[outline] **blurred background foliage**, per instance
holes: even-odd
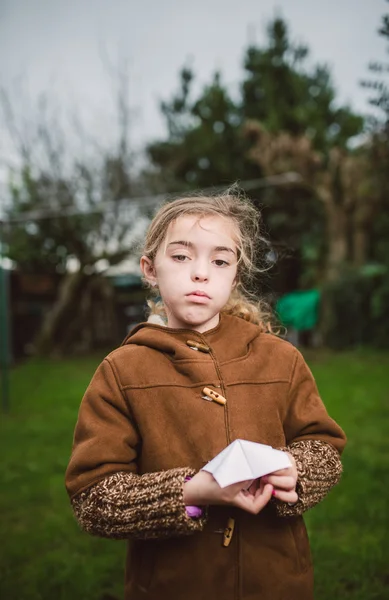
[[[128,71],[125,60],[111,71],[117,114],[117,143],[108,147],[77,123],[76,132],[83,145],[83,153],[70,152],[68,140],[49,95],[42,94],[38,102],[36,122],[30,124],[28,136],[15,115],[10,92],[1,89],[1,104],[21,165],[10,173],[10,200],[2,230],[3,251],[20,273],[64,274],[55,306],[44,317],[34,344],[36,353],[61,352],[62,333],[71,313],[80,331],[82,319],[77,313],[84,296],[90,296],[90,281],[95,289],[105,272],[134,255],[151,212],[150,196],[183,193],[216,186],[227,187],[237,180],[262,210],[264,234],[269,238],[269,250],[264,258],[270,269],[256,284],[256,290],[274,304],[279,296],[296,290],[317,289],[321,292],[320,341],[337,349],[362,343],[389,347],[389,316],[385,307],[389,283],[389,135],[388,62],[375,60],[361,78],[375,111],[375,117],[356,115],[349,106],[340,106],[328,66],[312,64],[307,46],[294,43],[285,20],[278,17],[269,22],[265,42],[244,49],[242,79],[234,92],[225,85],[220,71],[202,89],[195,85],[197,75],[185,64],[179,74],[177,90],[159,106],[166,123],[166,137],[147,144],[142,167],[137,166],[128,141],[132,115],[128,97]],[[389,16],[383,15],[378,35],[389,41]]]

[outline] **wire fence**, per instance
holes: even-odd
[[[50,208],[45,208],[14,215],[11,214],[1,219],[0,223],[7,224],[29,222],[45,219],[101,213],[114,209],[126,211],[136,208],[154,208],[161,204],[169,198],[185,195],[185,192],[176,192],[174,193],[168,193],[144,196],[125,198],[119,200],[103,202],[84,210],[80,207],[74,206],[58,210],[54,210]],[[302,178],[297,172],[287,172],[282,174],[264,178],[243,181],[239,182],[239,187],[246,192],[263,188],[299,184],[304,183]],[[200,190],[204,193],[214,194],[225,190],[225,186],[214,186]]]

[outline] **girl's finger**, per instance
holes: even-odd
[[[235,497],[241,493],[247,494],[249,490],[253,480],[245,480],[240,482],[229,485],[222,488],[219,487],[221,496],[226,503],[232,502]]]
[[[260,481],[257,479],[255,480],[254,480],[248,490],[250,494],[255,495],[260,485]]]
[[[272,497],[274,487],[270,484],[265,484],[259,487],[254,497],[253,504],[253,509],[254,514],[258,514],[268,503]]]
[[[275,487],[280,488],[286,490],[293,490],[296,485],[296,479],[291,476],[270,475],[266,477],[265,482],[271,484]]]
[[[285,468],[272,472],[271,475],[275,475],[279,476],[290,475],[292,471],[292,467],[288,467],[286,468]],[[270,474],[264,477],[266,477],[266,478],[270,476]]]
[[[273,487],[269,484],[265,485],[262,485],[262,489],[258,488],[255,495],[243,493],[243,492],[236,498],[234,504],[245,511],[253,514],[257,514],[267,505],[270,500],[272,496]]]
[[[249,479],[251,480],[247,480],[240,483],[239,484],[243,490],[247,490],[246,491],[250,490],[251,487],[255,481],[256,480]]]
[[[277,499],[283,502],[294,504],[298,501],[298,496],[296,492],[297,491],[286,491],[278,489],[273,489],[273,491],[272,495]]]

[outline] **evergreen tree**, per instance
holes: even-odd
[[[314,149],[327,153],[334,146],[346,147],[349,139],[361,132],[363,121],[347,107],[336,107],[336,96],[328,68],[324,66],[315,66],[311,68],[307,65],[308,48],[291,42],[286,24],[280,17],[269,24],[265,46],[250,46],[245,53],[244,62],[245,69],[239,97],[235,101],[222,82],[220,74],[216,73],[212,81],[194,98],[192,91],[194,73],[186,67],[181,71],[179,91],[172,99],[161,104],[161,109],[167,125],[167,139],[149,144],[147,151],[153,167],[160,173],[167,191],[227,184],[234,180],[257,178],[262,175],[246,157],[250,147],[250,139],[242,131],[247,120],[259,121],[270,133],[284,131],[296,136],[305,135],[312,139]]]
[[[268,131],[275,133],[282,131],[287,132],[294,136],[306,135],[312,139],[314,148],[321,151],[325,151],[334,146],[346,146],[349,139],[361,131],[362,120],[347,107],[336,107],[336,94],[328,68],[324,65],[317,65],[310,69],[306,64],[310,54],[306,46],[295,44],[290,40],[286,22],[279,17],[269,24],[267,44],[264,48],[251,46],[247,49],[244,61],[245,77],[242,86],[242,102],[241,109],[245,118],[260,121]]]
[[[193,92],[194,73],[186,68],[181,71],[179,91],[171,100],[163,103],[161,107],[167,126],[167,139],[150,144],[148,151],[154,170],[160,174],[166,191],[175,191],[212,186],[227,185],[236,180],[251,180],[274,174],[259,160],[252,161],[252,152],[257,144],[256,128],[250,124],[259,124],[271,137],[283,133],[294,139],[306,139],[313,163],[316,151],[321,154],[320,163],[330,162],[331,149],[339,147],[345,150],[350,139],[361,132],[364,121],[347,107],[336,106],[336,95],[327,66],[308,66],[308,48],[291,42],[286,22],[278,17],[269,24],[264,45],[249,46],[244,55],[244,70],[238,98],[234,99],[223,84],[219,74],[195,96]],[[294,184],[275,187],[270,181],[268,185],[260,185],[250,191],[252,196],[261,202],[267,230],[280,255],[291,257],[279,270],[278,282],[271,286],[283,291],[301,285],[313,285],[316,280],[325,245],[325,217],[322,205],[312,190],[297,188]],[[293,162],[286,157],[284,169],[277,170],[278,174],[287,172]]]
[[[232,180],[254,175],[254,169],[246,158],[247,142],[241,134],[242,113],[223,84],[219,73],[215,74],[211,83],[204,88],[198,98],[192,99],[191,88],[194,76],[191,70],[184,68],[180,74],[180,87],[178,93],[169,101],[161,103],[161,109],[166,121],[168,132],[168,139],[149,144],[147,151],[153,167],[157,169],[167,190],[178,190],[209,187],[215,185],[228,185]]]

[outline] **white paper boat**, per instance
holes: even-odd
[[[205,465],[202,469],[212,474],[220,486],[223,487],[242,481],[253,480],[270,473],[291,466],[290,460],[286,453],[275,449],[270,446],[245,440],[237,439],[229,445],[213,459]]]

